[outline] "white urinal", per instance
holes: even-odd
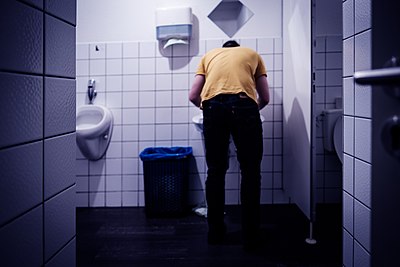
[[[89,105],[84,105],[79,107],[77,111],[76,122],[76,138],[78,147],[84,156],[90,160],[97,160],[103,157],[107,150],[111,139],[113,128],[113,116],[110,110],[104,106],[91,104]]]
[[[337,155],[340,161],[343,163],[343,118],[342,120],[343,109],[332,109],[323,111],[324,117],[323,135],[324,137],[323,141],[325,150],[332,152],[336,152]]]

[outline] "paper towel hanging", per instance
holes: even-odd
[[[156,11],[156,28],[157,40],[164,42],[164,49],[169,46],[177,44],[188,44],[192,34],[192,9],[189,7],[173,7],[169,8],[158,8]]]

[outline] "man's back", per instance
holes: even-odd
[[[202,99],[205,100],[209,99],[219,94],[235,94],[244,92],[256,101],[256,95],[255,91],[256,85],[255,81],[259,76],[267,74],[266,73],[265,67],[260,56],[253,49],[242,47],[232,47],[228,48],[219,48],[211,50],[203,57],[196,74],[205,75],[205,84],[202,93]]]

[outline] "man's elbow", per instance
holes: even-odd
[[[199,97],[195,95],[189,94],[189,101],[195,105],[195,106],[199,107],[200,105],[200,97]]]

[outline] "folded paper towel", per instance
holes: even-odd
[[[188,44],[188,41],[181,39],[172,38],[170,39],[165,43],[163,48],[165,49],[166,48],[169,46],[177,44]]]

